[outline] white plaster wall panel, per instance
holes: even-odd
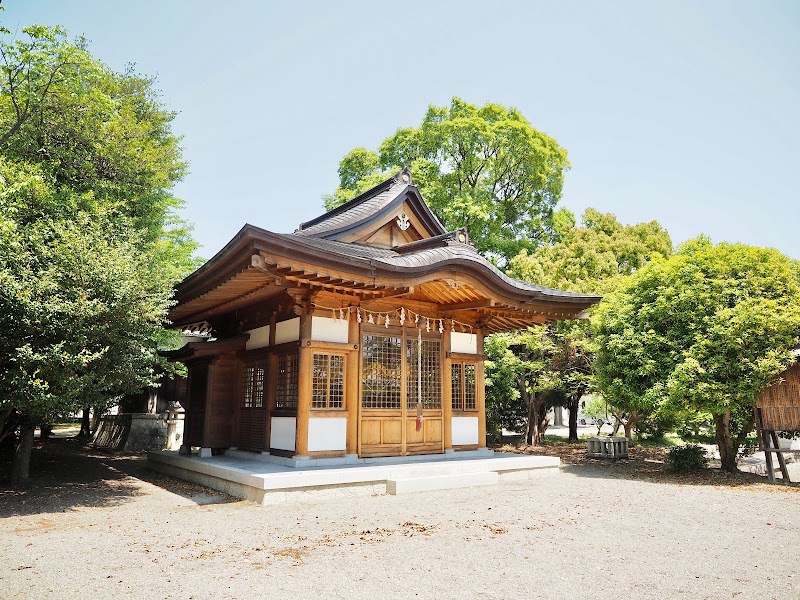
[[[312,332],[311,334],[312,340],[339,343],[348,343],[348,333],[349,325],[347,320],[324,317],[312,316]]]
[[[275,343],[276,345],[299,340],[300,336],[300,318],[296,317],[288,320],[276,323],[276,328]]]
[[[346,450],[347,418],[309,418],[308,451],[331,451]]]
[[[296,417],[271,417],[270,443],[270,447],[275,449],[295,451],[296,429]]]
[[[478,444],[478,417],[452,417],[452,443],[454,446],[461,445],[473,445]]]
[[[477,334],[468,333],[452,332],[451,335],[451,352],[467,354],[477,354]]]
[[[270,326],[265,326],[254,329],[244,332],[250,334],[250,337],[246,343],[246,350],[249,350],[266,347],[269,343]]]

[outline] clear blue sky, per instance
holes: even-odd
[[[588,206],[616,214],[624,223],[659,220],[678,244],[704,231],[714,239],[774,247],[800,259],[800,206],[797,181],[800,164],[800,2],[719,0],[715,2],[567,1],[504,2],[484,1],[341,2],[4,0],[0,18],[11,30],[31,24],[60,24],[91,39],[91,52],[116,70],[133,61],[141,72],[157,75],[165,104],[180,113],[174,127],[181,135],[192,173],[177,187],[206,258],[222,247],[245,222],[283,233],[322,212],[321,195],[336,189],[339,158],[355,146],[373,147],[399,127],[419,124],[428,104],[446,105],[454,94],[479,105],[489,101],[516,107],[539,129],[556,138],[568,151],[573,168],[567,175],[562,205],[579,214]]]

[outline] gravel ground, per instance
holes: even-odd
[[[72,455],[68,463],[58,452],[39,452],[36,456],[37,484],[29,494],[0,493],[0,598],[320,598],[621,598],[800,598],[800,494],[798,488],[741,482],[736,485],[684,484],[617,475],[613,468],[589,465],[568,465],[559,476],[489,487],[397,496],[375,496],[264,508],[147,471],[142,458]]]

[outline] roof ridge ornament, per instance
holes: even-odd
[[[394,179],[396,181],[404,183],[408,185],[413,185],[413,179],[410,171],[410,167],[406,166],[401,169],[397,174]]]
[[[405,211],[401,211],[397,218],[397,224],[401,231],[406,231],[410,225],[410,221],[408,216]]]

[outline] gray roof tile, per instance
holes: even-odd
[[[336,241],[302,235],[299,231],[292,234],[276,234],[301,244],[338,255],[343,258],[358,258],[373,261],[377,265],[382,264],[395,267],[413,267],[444,266],[454,260],[467,261],[490,271],[505,283],[522,291],[536,293],[555,298],[569,299],[596,298],[596,296],[554,289],[511,278],[485,259],[473,246],[455,241],[448,241],[447,245],[423,249],[417,252],[401,254],[392,249]]]

